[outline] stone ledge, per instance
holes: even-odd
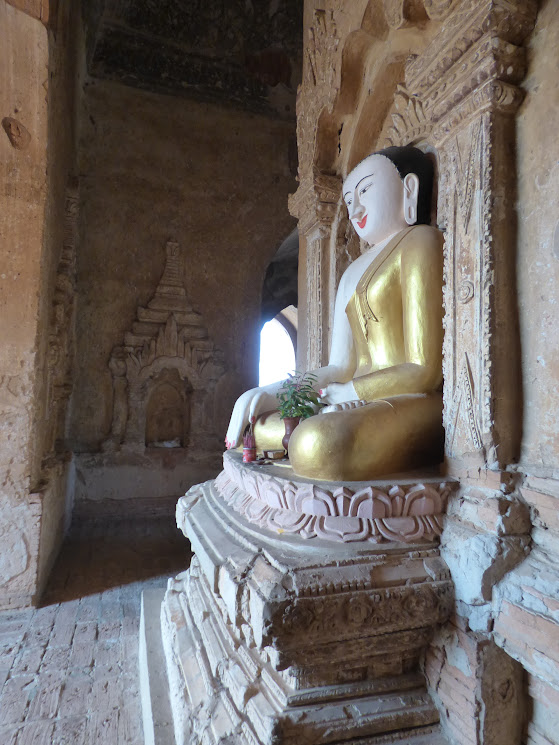
[[[165,659],[161,637],[161,606],[165,593],[165,588],[154,588],[143,591],[141,599],[139,654],[140,689],[142,705],[143,725],[145,745],[174,745],[175,741],[166,673]]]

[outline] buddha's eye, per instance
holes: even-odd
[[[346,201],[346,205],[349,207],[351,205],[352,201],[353,200],[349,199],[347,200]]]
[[[372,182],[369,182],[369,183],[363,186],[359,192],[359,195],[361,195],[365,193],[370,187],[372,184]]]

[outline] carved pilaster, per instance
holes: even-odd
[[[456,3],[442,30],[423,54],[407,63],[406,86],[397,90],[387,144],[426,143],[437,149],[439,161],[438,223],[445,231],[445,331],[444,354],[446,447],[448,456],[460,458],[474,454],[488,466],[504,465],[514,459],[519,440],[519,400],[518,343],[515,313],[514,248],[514,116],[524,96],[518,85],[526,72],[525,51],[518,45],[533,26],[537,10],[536,2],[463,0]]]
[[[77,179],[70,179],[66,188],[65,200],[63,241],[57,271],[51,315],[47,358],[46,399],[48,427],[46,438],[46,446],[43,466],[49,468],[65,457],[64,444],[67,407],[72,387],[72,373],[74,330],[76,267],[76,249],[78,233],[79,193],[79,185]]]
[[[328,351],[328,313],[324,311],[333,300],[330,296],[330,283],[328,277],[330,266],[330,232],[341,193],[341,181],[338,177],[315,172],[312,180],[302,183],[296,193],[290,197],[289,206],[291,214],[299,219],[299,232],[305,246],[306,262],[304,297],[306,297],[306,306],[302,316],[306,330],[307,346],[306,369],[312,369],[327,363]]]

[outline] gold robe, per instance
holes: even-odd
[[[442,234],[434,228],[422,225],[411,227],[397,234],[371,263],[361,278],[346,310],[352,332],[357,365],[352,381],[358,397],[371,403],[357,408],[318,415],[305,420],[297,427],[290,440],[289,455],[295,473],[308,478],[333,481],[366,480],[435,463],[441,459],[444,433],[442,427]]]

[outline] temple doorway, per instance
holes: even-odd
[[[294,371],[296,365],[295,358],[295,349],[292,336],[280,318],[281,314],[264,324],[261,331],[260,342],[259,386],[265,385],[286,378],[289,373]]]

